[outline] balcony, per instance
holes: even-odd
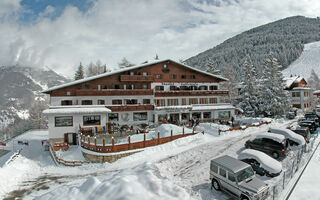
[[[178,96],[227,96],[229,95],[229,91],[225,90],[209,90],[211,91],[205,90],[207,91],[201,90],[180,90],[176,91],[155,91],[155,97],[161,97]]]
[[[135,89],[131,90],[117,89],[111,89],[101,90],[93,89],[90,89],[86,90],[76,90],[74,96],[124,96],[129,95],[133,96],[140,95],[153,95],[153,90],[151,89]]]
[[[105,106],[108,108],[113,112],[117,112],[130,111],[141,111],[154,110],[154,105],[150,104],[147,104],[143,105],[125,105],[109,106]]]
[[[137,82],[150,82],[154,81],[154,77],[150,75],[121,75],[120,77],[120,81],[128,82],[132,81]]]

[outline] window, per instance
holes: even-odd
[[[118,121],[118,113],[109,113],[108,116],[108,121]]]
[[[186,98],[182,98],[181,101],[181,105],[186,105]]]
[[[144,76],[147,76],[148,74],[148,72],[142,72],[143,77]]]
[[[162,75],[160,74],[156,74],[155,77],[157,79],[161,79],[162,77]]]
[[[114,89],[120,89],[120,85],[119,84],[115,84],[114,87]]]
[[[204,112],[203,114],[203,118],[206,119],[210,119],[211,117],[211,112]]]
[[[171,70],[169,69],[167,64],[164,64],[162,68],[162,71],[165,73],[167,73]]]
[[[177,86],[170,86],[170,91],[174,91],[179,89],[178,88]]]
[[[68,95],[66,96],[68,96],[72,95],[71,94],[70,90],[69,92],[68,90],[66,94]]]
[[[85,105],[92,105],[92,100],[82,100],[82,103],[80,104]]]
[[[156,86],[155,89],[157,91],[163,91],[164,90],[164,86]]]
[[[151,104],[150,99],[143,99],[143,104],[150,104],[150,102]]]
[[[190,75],[190,79],[196,79],[196,76],[194,75]]]
[[[208,104],[208,99],[206,98],[200,98],[199,100],[201,101],[198,103],[203,104]]]
[[[209,89],[212,90],[218,90],[218,86],[210,86]]]
[[[122,100],[120,99],[113,99],[112,101],[112,105],[122,105]]]
[[[90,85],[89,84],[85,84],[84,87],[84,89],[90,89]]]
[[[180,86],[180,90],[190,90],[190,87],[188,86]]]
[[[131,70],[130,75],[135,75],[135,72],[132,72]]]
[[[104,105],[105,104],[105,100],[102,100],[100,98],[97,102],[98,105]]]
[[[186,79],[186,75],[181,75],[181,79]]]
[[[167,105],[169,106],[180,105],[178,103],[178,99],[167,99]]]
[[[143,84],[143,89],[148,89],[148,85],[147,84]]]
[[[176,79],[176,74],[170,74],[170,79]]]
[[[93,125],[100,125],[101,123],[100,119],[100,115],[96,115],[94,116],[83,116],[83,125],[85,126],[90,125],[88,126]]]
[[[217,98],[209,98],[209,103],[212,104],[216,104],[217,102]]]
[[[292,92],[292,97],[300,97],[300,92]]]
[[[156,106],[165,106],[165,99],[155,99],[155,102]]]
[[[199,90],[208,90],[208,86],[199,86]]]
[[[218,166],[217,166],[213,164],[211,164],[211,169],[214,173],[218,173]]]
[[[130,85],[128,85],[128,89],[134,89],[136,87],[132,84]]]
[[[148,119],[148,117],[147,112],[143,112],[139,113],[133,113],[133,120],[136,121],[143,121]]]
[[[71,116],[64,116],[62,117],[55,117],[55,127],[62,127],[73,126],[73,117]]]
[[[136,99],[125,99],[125,104],[127,105],[138,104],[138,100]]]
[[[67,105],[72,105],[72,100],[62,100],[61,103],[61,105],[64,105],[62,106]]]
[[[218,118],[221,119],[229,119],[231,115],[230,111],[221,111],[219,112],[218,113]]]
[[[189,105],[194,104],[198,104],[198,99],[196,98],[189,98]]]
[[[235,175],[229,172],[228,173],[228,179],[232,182],[236,182],[235,177]]]
[[[225,170],[221,168],[220,167],[219,173],[220,175],[226,178],[226,170]]]
[[[309,95],[309,93],[308,92],[304,92],[304,97],[308,97]]]

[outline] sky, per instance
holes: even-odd
[[[72,77],[80,62],[86,66],[91,62],[95,63],[99,60],[111,69],[116,69],[123,57],[135,64],[153,60],[156,55],[161,59],[185,60],[219,44],[227,39],[251,28],[284,18],[297,15],[301,15],[309,17],[318,17],[320,8],[320,1],[315,0],[170,0],[69,0],[0,0],[0,66],[16,65],[38,67],[48,67],[65,76]]]

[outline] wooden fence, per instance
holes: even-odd
[[[129,135],[128,138],[128,142],[123,144],[115,144],[115,141],[112,137],[112,144],[110,145],[106,145],[105,143],[105,139],[102,140],[102,144],[97,144],[97,139],[95,138],[89,137],[81,134],[81,146],[86,149],[97,152],[102,153],[110,153],[119,152],[138,149],[143,148],[154,146],[166,143],[180,138],[196,134],[196,132],[192,131],[192,133],[184,133],[184,127],[182,133],[182,134],[177,135],[173,135],[172,129],[170,136],[166,137],[160,137],[160,133],[158,131],[157,138],[148,140],[146,140],[146,134],[144,134],[144,138],[143,141],[135,142],[131,142],[131,139]]]
[[[56,151],[54,150],[53,149],[51,145],[50,144],[49,151],[51,156],[55,163],[60,164],[66,166],[81,166],[81,165],[89,163],[88,161],[68,161],[60,158],[56,155]]]

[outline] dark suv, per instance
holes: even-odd
[[[310,142],[311,134],[310,136],[310,131],[308,127],[298,127],[295,129],[291,129],[291,130],[300,135],[304,137],[306,142],[308,143]]]
[[[315,132],[317,128],[315,121],[311,120],[308,120],[303,118],[298,120],[298,125],[302,127],[306,127],[310,129],[309,130],[311,134]]]
[[[249,140],[245,143],[245,147],[249,149],[253,149],[261,151],[271,156],[276,159],[281,160],[285,158],[289,150],[288,147],[290,146],[284,136],[277,134],[269,133],[265,133],[267,134],[257,136],[257,137],[251,140]]]

